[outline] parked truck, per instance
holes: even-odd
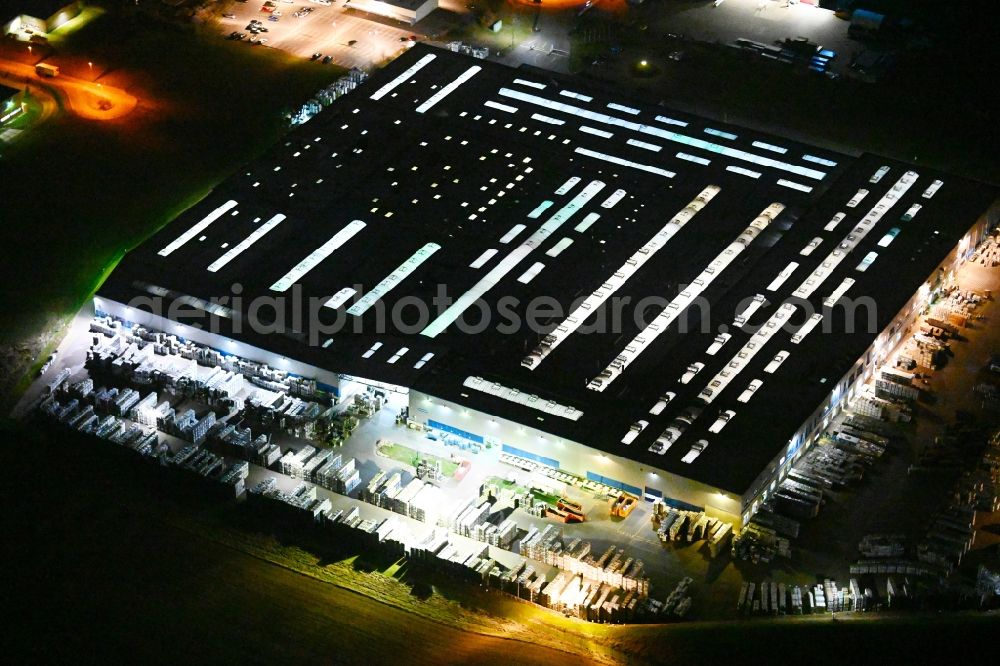
[[[58,66],[52,65],[45,63],[37,63],[35,67],[36,74],[42,77],[53,78],[59,75],[59,70]]]

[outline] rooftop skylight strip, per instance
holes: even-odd
[[[796,262],[790,262],[767,287],[767,291],[777,291],[798,267],[800,265]]]
[[[687,127],[688,123],[684,121],[675,119],[661,115],[656,115],[655,120],[663,123],[683,127]]]
[[[710,152],[721,154],[731,158],[785,171],[816,180],[821,180],[827,175],[825,172],[792,164],[771,158],[758,155],[741,150],[659,128],[585,109],[517,90],[502,87],[497,94],[544,107],[550,111],[559,111],[600,123],[622,127],[634,131],[648,134]]]
[[[574,309],[529,355],[522,360],[522,366],[534,369],[563,341],[571,335],[615,293],[680,230],[715,197],[720,190],[719,186],[711,185],[704,189],[689,204],[679,211],[648,241],[637,251],[597,289]]]
[[[545,200],[529,213],[527,217],[533,219],[537,219],[546,210],[553,205],[554,202],[550,200]]]
[[[559,94],[564,96],[569,97],[580,100],[580,101],[589,102],[593,100],[593,98],[589,96],[579,93],[574,92],[569,90],[561,90]]]
[[[811,155],[807,154],[802,157],[806,161],[819,164],[824,166],[833,167],[837,166],[837,162]]]
[[[682,152],[676,153],[676,157],[680,159],[696,163],[703,165],[707,165],[712,164],[710,160]]]
[[[502,237],[498,240],[502,244],[507,244],[512,240],[522,231],[527,228],[525,224],[516,224]]]
[[[754,171],[740,167],[731,165],[726,167],[726,170],[730,172],[736,173],[756,179],[758,179],[762,174],[759,172]]]
[[[306,257],[269,288],[274,291],[284,292],[311,270],[363,229],[367,225],[359,220],[353,220],[340,230],[329,240]]]
[[[824,301],[824,306],[829,307],[833,307],[836,303],[849,289],[856,281],[852,278],[848,277],[843,279],[841,283]]]
[[[869,189],[859,188],[855,195],[846,203],[846,206],[852,208],[856,207],[870,192]]]
[[[379,283],[360,298],[347,312],[355,316],[360,316],[401,282],[441,248],[437,243],[427,243],[416,252]]]
[[[738,138],[737,135],[727,132],[708,127],[704,128],[704,132],[708,134],[729,140],[734,140]]]
[[[586,231],[590,226],[600,218],[600,214],[596,213],[588,213],[581,222],[577,224],[574,228],[575,231],[582,233]]]
[[[669,178],[673,178],[676,174],[668,170],[650,165],[639,163],[609,154],[580,147],[575,148],[576,153],[605,161],[610,163],[633,168]]]
[[[756,354],[762,351],[773,336],[781,330],[796,310],[795,306],[789,303],[785,303],[775,311],[769,319],[761,326],[732,358],[727,365],[708,382],[698,397],[706,403],[710,403],[721,394],[726,387],[748,366]]]
[[[515,78],[513,82],[522,85],[530,87],[541,90],[546,88],[545,84],[535,82],[519,78]]]
[[[925,190],[922,194],[922,198],[931,199],[944,183],[940,180],[934,180]]]
[[[779,179],[777,182],[778,185],[792,189],[808,193],[812,191],[813,188],[796,182],[783,179]]]
[[[386,363],[393,364],[397,362],[397,361],[409,351],[409,347],[401,347]]]
[[[418,113],[424,113],[435,105],[483,69],[477,65],[473,65],[451,82],[444,86],[414,110]]]
[[[582,126],[578,129],[582,132],[590,134],[604,138],[610,138],[614,136],[613,133],[602,130],[597,129],[587,126]]]
[[[823,283],[836,268],[863,240],[895,203],[900,200],[918,178],[918,173],[907,170],[894,185],[869,211],[844,239],[793,293],[798,298],[808,298]]]
[[[804,339],[823,319],[823,315],[819,313],[814,313],[796,332],[791,339],[792,344],[800,344]]]
[[[581,181],[580,177],[573,176],[568,179],[561,186],[555,190],[555,194],[560,196],[566,194]]]
[[[525,284],[529,283],[545,268],[545,264],[540,262],[536,262],[531,266],[518,278],[518,282]]]
[[[519,110],[515,107],[496,102],[491,100],[484,101],[484,106],[485,106],[513,114]]]
[[[784,154],[788,152],[788,149],[772,144],[760,141],[753,141],[752,146],[760,148],[781,154]]]
[[[549,414],[576,421],[584,414],[581,410],[549,400],[543,399],[536,395],[523,392],[513,388],[489,381],[477,376],[469,376],[463,381],[463,386],[475,390]]]
[[[605,201],[601,203],[601,207],[607,209],[614,207],[617,203],[623,199],[627,192],[623,189],[616,189]]]
[[[211,224],[237,205],[236,200],[230,200],[218,207],[189,229],[159,251],[158,255],[166,257],[181,247],[203,231]]]
[[[573,243],[573,239],[564,237],[545,253],[548,257],[556,257]]]
[[[750,320],[757,310],[764,306],[766,299],[762,294],[757,294],[749,303],[735,318],[735,326],[741,326]]]
[[[842,212],[837,212],[825,226],[824,229],[826,231],[833,231],[846,216],[846,214]]]
[[[531,118],[538,121],[554,125],[561,125],[565,124],[565,121],[560,119],[550,117],[542,114],[534,113]]]
[[[207,267],[207,270],[215,273],[251,246],[286,218],[284,214],[277,214],[265,223],[258,227],[241,242],[229,250],[218,259]]]
[[[598,391],[603,391],[661,334],[707,289],[710,285],[746,248],[786,207],[780,203],[772,203],[754,219],[740,235],[717,255],[696,278],[659,313],[639,334],[635,336],[606,368],[588,384],[588,388]]]
[[[640,110],[632,107],[630,107],[615,103],[609,103],[607,107],[614,110],[621,111],[627,113],[631,115],[638,115],[640,112]]]
[[[347,302],[352,296],[356,294],[356,290],[351,287],[345,287],[340,290],[324,303],[324,306],[334,309],[338,308]]]
[[[605,183],[594,179],[572,199],[555,213],[518,247],[513,250],[490,271],[426,327],[420,334],[433,338],[450,326],[466,310],[496,285],[536,248],[540,246],[566,222],[605,187]]]
[[[233,318],[233,310],[216,302],[212,302],[159,286],[139,281],[132,283],[138,288],[142,289],[155,296],[168,297],[172,297],[177,303],[191,306],[204,311],[210,314],[229,319]]]
[[[476,260],[471,263],[469,267],[473,269],[478,269],[485,265],[491,258],[497,254],[498,250],[494,248],[491,248],[484,251]]]
[[[891,228],[890,231],[883,235],[883,237],[878,241],[877,245],[881,247],[888,247],[899,233],[901,229],[897,228]]]
[[[872,251],[867,254],[858,265],[855,270],[859,272],[865,272],[874,262],[878,256],[877,252]]]
[[[432,352],[428,352],[423,355],[417,362],[413,367],[416,369],[420,369],[429,361],[436,355]]]
[[[420,60],[391,81],[380,88],[370,96],[370,99],[377,101],[403,83],[409,80],[417,72],[437,57],[433,54],[429,54],[422,57]]]
[[[662,150],[662,147],[656,144],[649,143],[633,139],[628,139],[627,144],[655,152],[658,152]]]
[[[800,255],[805,256],[809,256],[822,242],[824,238],[817,236],[812,239],[800,252]]]

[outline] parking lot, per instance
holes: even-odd
[[[280,49],[297,56],[308,58],[317,53],[330,57],[332,63],[345,68],[358,67],[371,67],[394,57],[407,46],[405,40],[416,33],[408,27],[390,25],[388,21],[367,19],[363,14],[344,10],[343,5],[326,5],[278,0],[273,12],[263,12],[261,2],[236,2],[226,13],[234,18],[221,17],[218,24],[220,35],[229,35],[233,32],[246,33],[244,40],[250,48],[249,40],[254,36],[246,29],[251,20],[259,20],[267,31],[255,36],[266,41],[266,46]],[[312,10],[298,17],[294,15],[303,9]]]

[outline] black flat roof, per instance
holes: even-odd
[[[244,312],[254,297],[300,293],[325,300],[346,288],[358,288],[338,309],[319,307],[321,324],[348,323],[339,333],[322,333],[305,318],[279,334],[239,333],[239,339],[337,372],[403,385],[737,493],[745,490],[996,197],[992,187],[870,155],[856,158],[633,100],[575,78],[527,68],[513,69],[419,44],[353,92],[339,99],[127,256],[99,292],[120,302],[153,290],[203,299],[230,295],[239,282]],[[846,295],[871,297],[877,305],[877,326],[872,332],[844,333],[843,309],[837,309],[798,345],[790,338],[805,317],[798,307],[791,329],[768,338],[664,456],[647,451],[654,440],[737,356],[752,334],[734,327],[734,316],[758,293],[767,301],[749,320],[752,326],[766,322],[881,199],[898,186],[882,217],[806,299],[816,307],[847,277],[855,280]],[[530,301],[544,295],[565,309],[545,323],[563,325],[573,303],[600,289],[681,210],[712,185],[716,195],[620,286],[614,296],[630,298],[620,325],[593,333],[591,316],[532,370],[521,365],[545,334],[522,327],[496,328],[513,314],[523,319]],[[430,303],[441,284],[452,299],[481,293],[496,322],[478,334],[428,322],[417,322],[416,300]],[[699,295],[710,309],[701,328],[702,309],[694,304],[655,337],[641,329],[719,256],[724,263]],[[761,212],[776,202],[785,207],[738,255],[721,255]],[[637,334],[647,347],[601,392],[587,385],[629,347],[635,354]],[[529,406],[462,385],[471,375],[539,399]],[[272,288],[307,256],[325,246],[328,251],[284,293]],[[377,311],[396,307],[411,330],[376,330]],[[575,419],[533,407],[551,401],[583,413]],[[630,446],[620,443],[629,426],[640,419],[650,424]],[[680,460],[698,439],[707,439],[708,448],[691,465]],[[722,409],[737,413],[719,434],[707,432]],[[358,299],[381,283],[386,290],[364,313]],[[732,336],[717,354],[705,353],[722,327]],[[677,396],[658,416],[647,412],[667,390]],[[736,400],[753,378],[765,381],[745,405]],[[780,350],[790,355],[775,373],[763,369]],[[694,362],[705,366],[687,385],[678,380]],[[901,217],[915,202],[923,206],[913,219],[902,223]],[[861,187],[870,191],[855,208],[846,205]],[[864,273],[856,268],[871,251],[879,255]],[[633,304],[652,297],[641,310],[644,321],[635,321]],[[921,195],[937,179],[944,182],[931,199]],[[846,216],[831,232],[824,229],[838,211]],[[465,321],[476,324],[481,309],[471,307]],[[768,289],[782,272],[791,270],[784,284]],[[869,181],[882,165],[889,169],[876,184]],[[893,228],[897,234],[885,248],[878,245]],[[817,237],[820,243],[808,256],[800,253]],[[231,334],[229,320],[220,320],[221,332]]]

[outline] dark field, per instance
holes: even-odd
[[[138,109],[118,121],[86,121],[68,112],[59,113],[4,148],[0,166],[0,242],[4,260],[0,265],[0,307],[5,313],[0,328],[4,380],[0,383],[0,396],[22,373],[31,356],[42,356],[59,336],[46,336],[75,312],[125,252],[203,196],[218,182],[277,140],[288,126],[281,116],[282,110],[295,108],[341,74],[337,69],[293,58],[277,51],[229,42],[207,32],[203,35],[186,28],[143,23],[107,14],[70,36],[54,58],[68,71],[84,77],[89,59],[104,73],[100,80],[124,88],[140,99]],[[23,46],[0,41],[0,57],[29,62]]]
[[[535,607],[399,568],[398,564],[361,559],[313,534],[302,534],[274,524],[268,534],[259,531],[268,521],[229,501],[217,499],[205,488],[160,468],[145,465],[112,445],[67,434],[65,438],[6,431],[4,506],[16,499],[17,513],[5,512],[6,597],[26,630],[14,633],[13,654],[47,660],[73,658],[83,654],[136,661],[193,660],[267,662],[311,659],[326,663],[390,663],[405,658],[407,663],[679,663],[748,663],[792,659],[818,664],[841,663],[848,653],[855,662],[954,663],[988,649],[999,626],[995,616],[862,616],[857,618],[688,624],[664,626],[602,626],[573,621]]]

